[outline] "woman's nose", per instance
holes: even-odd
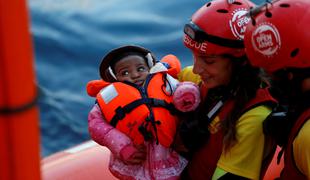
[[[198,74],[200,74],[203,70],[201,66],[203,64],[199,63],[199,60],[194,60],[193,71],[193,73]]]

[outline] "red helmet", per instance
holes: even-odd
[[[253,3],[247,0],[214,0],[209,2],[203,6],[197,11],[193,15],[190,23],[186,24],[184,28],[184,42],[185,46],[197,52],[212,55],[228,54],[237,57],[243,56],[245,54],[244,50],[243,39],[245,29],[245,25],[250,21],[250,18],[246,15],[249,9],[255,6]]]
[[[252,19],[252,23],[248,23],[246,29],[244,41],[245,41],[245,47],[247,55],[252,65],[261,67],[270,72],[285,68],[310,68],[310,30],[309,32],[310,24],[310,0],[279,0],[261,7],[261,12],[257,11],[258,15],[253,15]]]

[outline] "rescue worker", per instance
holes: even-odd
[[[255,6],[248,0],[237,0],[233,1],[221,0],[214,0],[208,2],[192,15],[191,21],[184,26],[184,43],[186,47],[190,49],[193,55],[193,73],[198,74],[202,82],[201,84],[203,97],[201,105],[195,113],[191,113],[183,121],[180,127],[180,136],[182,141],[187,149],[189,164],[182,175],[182,179],[204,180],[211,179],[260,179],[273,155],[275,147],[274,143],[263,134],[263,122],[277,104],[276,100],[271,96],[268,90],[269,85],[267,80],[261,76],[260,69],[250,66],[246,57],[243,42],[245,26],[251,19],[246,15],[249,9]]]
[[[279,0],[277,1],[269,2],[259,7],[252,10],[249,14],[252,20],[247,26],[244,40],[247,54],[252,65],[263,68],[274,76],[275,83],[280,91],[276,91],[276,96],[282,105],[286,106],[288,122],[287,127],[283,126],[284,121],[269,130],[273,131],[280,128],[280,134],[273,134],[283,139],[280,144],[284,150],[284,169],[282,170],[280,179],[285,179],[289,180],[294,179],[310,179],[310,90],[310,31],[308,30],[310,26],[310,1],[306,0]]]

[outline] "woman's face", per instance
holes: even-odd
[[[201,77],[202,81],[208,89],[214,88],[223,85],[228,85],[230,81],[232,73],[232,61],[229,59],[225,57],[221,56],[211,56],[203,54],[193,53],[194,59],[194,63],[193,72]]]

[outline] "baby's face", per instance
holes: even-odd
[[[126,81],[142,86],[146,78],[149,73],[149,68],[145,60],[141,56],[135,55],[131,55],[126,57],[125,57],[120,60],[115,64],[114,69],[117,80],[121,82]]]

